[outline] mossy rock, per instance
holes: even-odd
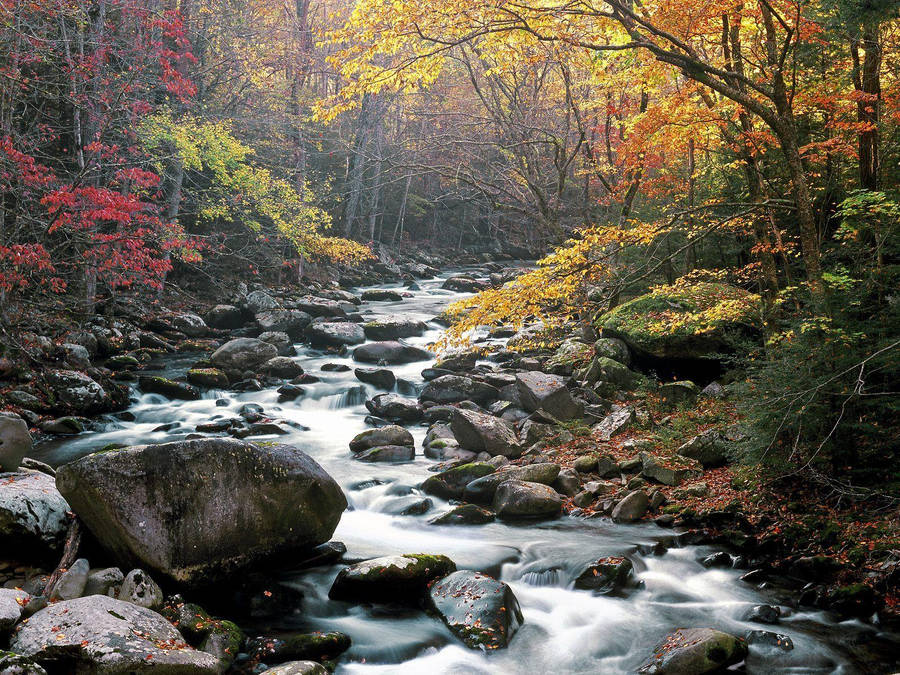
[[[727,284],[702,282],[689,286],[672,286],[660,288],[631,300],[596,318],[595,326],[606,337],[621,338],[636,354],[663,359],[715,359],[719,354],[733,352],[738,341],[758,334],[760,319],[759,296]]]
[[[193,368],[187,372],[187,378],[192,384],[203,387],[216,388],[223,388],[227,387],[229,382],[227,376],[222,370],[215,368]]]
[[[344,568],[337,576],[329,592],[330,599],[343,601],[400,604],[417,604],[425,597],[429,584],[456,571],[456,564],[449,558],[442,555],[418,554],[406,554],[398,556],[387,556],[366,561]]]

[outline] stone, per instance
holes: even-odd
[[[244,316],[242,310],[232,305],[223,304],[215,306],[208,311],[205,316],[205,321],[207,325],[213,328],[230,330],[240,328],[244,323]]]
[[[700,395],[700,388],[694,383],[687,380],[663,383],[659,387],[658,392],[663,403],[672,406],[682,405],[694,403]]]
[[[302,375],[304,371],[298,362],[291,358],[286,356],[277,356],[262,364],[260,371],[274,377],[285,379],[293,378]]]
[[[600,422],[592,427],[599,441],[608,441],[617,434],[627,429],[634,419],[634,412],[632,408],[623,406],[616,408]]]
[[[248,294],[244,300],[244,305],[249,312],[255,315],[266,310],[270,310],[278,308],[279,304],[272,296],[265,292],[260,290],[256,290]]]
[[[269,675],[330,675],[328,670],[320,664],[314,661],[293,661],[270,668],[265,671]]]
[[[363,330],[366,338],[377,341],[394,340],[423,335],[427,328],[424,322],[405,318],[401,316],[387,316],[363,324]]]
[[[188,381],[197,386],[208,388],[226,388],[229,383],[227,376],[222,370],[215,368],[194,368],[187,371],[187,377]]]
[[[405,462],[412,461],[415,456],[415,449],[411,446],[387,445],[369,448],[355,455],[353,459],[364,462]]]
[[[262,332],[258,337],[259,340],[271,344],[276,347],[277,355],[282,356],[290,356],[296,354],[292,340],[286,333],[278,331]]]
[[[646,514],[649,508],[649,497],[643,490],[634,490],[628,494],[616,504],[611,514],[612,518],[615,522],[632,522],[639,519]]]
[[[563,495],[571,497],[575,495],[579,490],[581,486],[581,479],[573,469],[568,468],[561,469],[557,478],[552,484],[552,487],[558,492]]]
[[[683,457],[697,461],[705,468],[714,468],[726,464],[728,460],[727,453],[728,441],[716,431],[711,430],[693,438],[678,448],[676,452]]]
[[[353,350],[353,359],[360,362],[379,364],[385,363],[390,364],[408,363],[432,359],[432,354],[426,350],[398,341],[378,341],[364,344]]]
[[[124,579],[122,571],[117,567],[111,567],[109,568],[90,570],[82,595],[84,596],[93,595],[107,595],[111,597],[116,597]]]
[[[69,505],[57,489],[53,478],[42,472],[26,471],[0,474],[0,551],[15,551],[24,558],[52,559],[55,563],[64,542],[68,527],[67,513]]]
[[[11,405],[31,411],[39,411],[43,408],[43,404],[37,396],[23,390],[13,390],[7,392],[4,396],[5,400]]]
[[[595,375],[595,380],[610,383],[616,387],[627,390],[630,390],[635,387],[638,381],[637,375],[626,366],[618,361],[601,356],[597,356],[590,366]]]
[[[88,560],[81,558],[73,563],[60,577],[53,589],[50,598],[52,600],[70,600],[81,597],[85,588],[90,568]]]
[[[559,516],[562,510],[562,497],[553,488],[543,484],[532,482],[516,480],[510,480],[502,483],[498,486],[493,499],[493,509],[496,513],[498,518],[505,520],[547,518],[554,518]]]
[[[362,301],[393,302],[400,301],[403,299],[403,295],[397,291],[389,289],[366,289],[360,296]]]
[[[200,400],[200,391],[191,384],[180,382],[166,378],[157,376],[149,376],[141,375],[138,379],[138,385],[143,392],[159,394],[167,398],[177,400]]]
[[[474,504],[463,504],[453,508],[447,512],[430,520],[430,524],[437,525],[476,525],[489,523],[494,521],[495,517],[493,512]]]
[[[80,415],[94,414],[105,411],[109,406],[109,396],[102,386],[86,374],[70,370],[55,370],[47,373],[47,382],[53,391],[57,401],[61,408],[73,414]]]
[[[723,399],[726,395],[726,391],[724,387],[717,382],[712,382],[702,389],[701,395],[715,399]]]
[[[628,346],[624,341],[614,338],[600,338],[594,344],[594,350],[595,356],[608,358],[618,362],[628,367],[631,362],[631,355]]]
[[[611,556],[599,559],[587,566],[574,581],[574,588],[581,590],[590,590],[597,594],[609,594],[622,588],[631,581],[633,566],[629,559],[621,556]]]
[[[747,655],[748,651],[745,641],[732,635],[710,628],[681,628],[672,632],[658,645],[653,654],[639,669],[639,673],[662,675],[698,675],[723,672],[727,667],[741,662]]]
[[[0,588],[0,634],[7,632],[22,618],[24,607],[28,604],[31,599],[31,595],[23,590],[14,589]],[[1,668],[0,673],[4,673]]]
[[[389,556],[368,560],[342,569],[337,575],[329,592],[329,597],[333,600],[398,604],[416,604],[426,595],[429,583],[456,571],[456,564],[449,558],[443,555],[406,554],[397,556]]]
[[[415,422],[422,419],[423,411],[416,400],[391,393],[377,395],[365,402],[366,408],[374,415],[392,421]]]
[[[451,429],[454,436],[462,448],[476,452],[485,451],[492,455],[501,455],[507,457],[517,457],[521,455],[522,449],[515,432],[511,426],[503,420],[492,415],[463,409],[456,409],[453,414],[451,422]]]
[[[759,605],[749,608],[742,617],[742,621],[747,621],[768,624],[775,624],[779,622],[781,615],[781,611],[779,607],[770,605]]]
[[[276,332],[284,332],[294,341],[299,341],[312,320],[311,316],[304,311],[293,309],[271,309],[258,312],[254,318],[261,333]]]
[[[311,324],[306,328],[305,335],[313,347],[335,347],[356,345],[365,342],[366,338],[362,327],[357,324],[348,322],[316,322]]]
[[[508,465],[499,469],[493,473],[474,480],[465,487],[463,494],[464,500],[479,504],[489,504],[493,502],[495,494],[499,486],[506,481],[513,480],[532,482],[551,486],[560,473],[560,465],[549,463],[536,463],[528,465],[520,466]]]
[[[0,473],[15,471],[20,466],[22,459],[32,451],[33,443],[27,423],[20,416],[9,413],[0,413]]]
[[[694,473],[695,466],[693,462],[685,459],[680,461],[675,458],[661,458],[649,453],[640,453],[642,464],[641,474],[646,478],[668,486],[677,486]]]
[[[84,346],[78,344],[64,343],[58,347],[62,350],[66,364],[76,369],[86,369],[90,367],[91,363],[90,355],[88,351]]]
[[[208,331],[208,326],[204,320],[196,314],[188,312],[173,312],[158,316],[158,318],[164,325],[189,337],[202,337],[206,335]]]
[[[375,368],[355,368],[354,374],[358,380],[382,389],[391,390],[396,386],[396,378],[393,372],[387,369]]]
[[[408,446],[411,447],[415,444],[411,433],[405,428],[395,425],[390,425],[378,428],[366,430],[355,436],[349,443],[351,452],[359,452],[374,447],[386,445]]]
[[[428,478],[422,483],[421,488],[423,492],[445,499],[457,499],[462,497],[465,488],[471,481],[496,471],[495,467],[490,464],[479,462],[472,462],[448,469]]]
[[[309,456],[293,447],[271,442],[257,444],[225,438],[207,438],[94,453],[58,468],[56,485],[97,540],[122,563],[161,575],[186,586],[204,586],[235,574],[263,560],[283,554],[307,550],[329,540],[348,502],[334,480]]]
[[[489,650],[506,647],[524,620],[518,601],[510,587],[506,584],[482,573],[464,569],[450,574],[432,585],[429,594],[429,606],[468,648]]]
[[[133,569],[124,578],[118,595],[118,599],[152,610],[159,610],[162,606],[164,598],[161,588],[147,573],[140,569]]]
[[[237,338],[227,342],[216,350],[209,359],[213,365],[227,371],[234,371],[242,373],[246,371],[251,370],[277,356],[279,352],[274,345],[255,338]]]
[[[53,672],[128,673],[156,672],[174,675],[213,675],[218,673],[216,658],[192,648],[186,644],[176,628],[160,615],[148,609],[101,595],[93,595],[52,604],[33,615],[13,636],[10,645],[12,651],[53,666]]]
[[[342,633],[334,631],[326,633],[304,633],[282,634],[277,637],[269,636],[262,636],[249,639],[246,645],[246,649],[252,659],[269,663],[277,663],[289,661],[317,659],[327,661],[335,659],[350,647],[351,643],[350,637]]]
[[[473,351],[453,351],[442,354],[436,362],[434,368],[441,369],[455,372],[470,371],[475,368],[478,358],[478,354]]]
[[[533,412],[542,408],[559,420],[567,420],[580,417],[583,411],[581,404],[575,401],[566,386],[564,378],[534,371],[516,374],[518,395],[526,411]]]
[[[461,375],[444,375],[428,382],[419,396],[420,401],[442,404],[457,403],[464,401],[472,401],[480,405],[486,405],[499,397],[499,390],[491,385]]]

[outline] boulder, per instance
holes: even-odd
[[[463,494],[464,500],[479,504],[488,504],[492,503],[498,487],[504,482],[510,480],[526,481],[548,485],[552,485],[560,473],[560,465],[549,463],[536,463],[528,465],[520,466],[510,465],[502,467],[493,473],[474,480],[465,487]]]
[[[405,462],[412,461],[415,456],[415,449],[411,446],[387,445],[369,448],[355,455],[354,459],[365,462]]]
[[[610,358],[599,356],[595,358],[590,367],[592,372],[591,379],[595,381],[599,381],[610,383],[615,387],[625,390],[631,390],[638,384],[638,375],[623,364]]]
[[[226,371],[242,372],[253,369],[278,355],[278,350],[274,345],[255,338],[237,338],[227,342],[215,351],[210,358],[212,364]]]
[[[621,556],[611,556],[597,560],[586,567],[574,581],[574,588],[581,590],[590,590],[598,594],[607,594],[618,590],[631,581],[633,566],[629,559]]]
[[[499,518],[506,520],[533,518],[555,518],[561,514],[563,499],[552,487],[539,483],[516,480],[510,480],[502,483],[497,487],[493,502],[493,509]]]
[[[632,522],[639,519],[646,514],[649,508],[649,498],[645,492],[641,490],[634,490],[628,494],[616,504],[611,514],[612,518],[615,522]]]
[[[603,337],[621,338],[638,355],[664,359],[705,359],[716,360],[720,354],[734,351],[735,340],[754,336],[758,333],[759,317],[758,296],[736,287],[725,284],[703,282],[687,286],[663,287],[624,303],[597,318],[596,327],[602,331]]]
[[[271,344],[276,347],[279,356],[290,356],[296,354],[293,341],[286,333],[278,331],[272,331],[270,332],[264,332],[259,335],[258,339],[264,342]]]
[[[256,290],[248,294],[244,300],[244,305],[249,312],[255,315],[263,311],[277,309],[279,306],[278,302],[266,292],[260,290]]]
[[[33,444],[27,423],[20,416],[9,413],[0,413],[0,473],[14,471],[20,466],[22,459],[31,452]]]
[[[374,415],[392,421],[416,422],[422,418],[422,410],[416,400],[391,393],[377,395],[365,403],[366,408]]]
[[[496,471],[495,467],[491,464],[480,462],[474,462],[451,468],[429,477],[422,483],[421,488],[425,493],[437,496],[443,499],[457,499],[462,497],[465,488],[471,481]]]
[[[449,558],[442,555],[406,554],[397,556],[388,556],[365,561],[342,569],[337,575],[329,592],[329,597],[334,600],[398,604],[417,604],[426,594],[430,583],[455,571],[457,565]]]
[[[204,586],[231,575],[265,559],[282,554],[307,550],[330,539],[347,502],[338,485],[316,462],[296,448],[275,443],[255,444],[226,438],[207,438],[94,453],[58,468],[57,486],[98,541],[122,563],[152,571],[189,586]]]
[[[59,405],[57,407],[77,415],[85,415],[98,413],[107,410],[109,406],[109,396],[102,386],[86,374],[71,370],[55,370],[47,373],[47,381]]]
[[[357,453],[374,447],[388,445],[414,447],[414,440],[411,433],[406,429],[400,426],[394,425],[389,425],[383,427],[366,430],[355,436],[350,442],[350,451]]]
[[[303,660],[305,661],[293,661],[270,668],[265,671],[269,675],[329,675],[329,671],[322,665],[314,661]]]
[[[427,328],[424,322],[397,316],[388,316],[364,324],[363,328],[366,338],[373,340],[396,340],[396,339],[423,335]]]
[[[90,571],[88,575],[85,587],[83,591],[83,596],[92,595],[108,595],[111,597],[116,597],[124,579],[122,571],[117,567],[109,567],[111,568],[95,569]]]
[[[480,405],[485,405],[499,398],[499,390],[491,385],[458,375],[443,375],[428,382],[419,396],[421,401],[441,404],[458,403],[464,401],[472,401]]]
[[[162,589],[147,573],[140,569],[133,569],[125,576],[118,595],[118,599],[152,610],[158,610],[162,607],[164,599]]]
[[[678,448],[676,452],[683,457],[700,462],[706,468],[713,468],[726,464],[728,459],[726,452],[728,447],[728,441],[717,432],[708,431],[693,438]]]
[[[269,636],[262,636],[253,638],[247,641],[246,650],[254,660],[268,663],[278,663],[287,661],[316,659],[325,661],[334,660],[351,646],[351,638],[343,633],[333,631],[326,633],[295,633],[281,634],[277,637]]]
[[[631,355],[627,345],[624,341],[614,338],[600,338],[594,344],[594,354],[598,357],[605,357],[618,362],[628,367],[631,362]]]
[[[26,471],[0,474],[0,551],[15,551],[23,557],[56,558],[63,544],[68,528],[67,512],[70,506],[57,489],[53,478],[42,472]]]
[[[187,312],[170,312],[158,316],[158,317],[147,324],[151,329],[159,331],[173,330],[180,332],[189,337],[202,337],[206,335],[208,331],[208,327],[205,321],[199,316],[195,314]]]
[[[394,302],[403,300],[403,296],[399,291],[388,289],[366,289],[360,296],[362,301]]]
[[[288,379],[296,377],[303,374],[303,369],[297,361],[287,356],[277,356],[261,364],[260,371],[271,376],[284,379]]]
[[[380,341],[361,345],[353,351],[353,359],[360,362],[378,364],[385,363],[390,364],[407,363],[432,359],[432,354],[426,350],[406,344],[400,341]]]
[[[25,591],[16,589],[0,588],[0,634],[4,633],[11,629],[22,617],[23,610],[32,597]],[[0,667],[0,673],[4,672]]]
[[[366,338],[362,327],[357,324],[348,322],[317,322],[309,325],[306,330],[306,336],[312,346],[317,347],[334,347],[354,345],[364,343]]]
[[[739,663],[744,660],[748,653],[747,645],[743,639],[711,628],[681,628],[672,632],[658,645],[653,654],[640,668],[638,672],[657,675],[698,675],[723,672],[730,666]]]
[[[302,296],[295,304],[297,309],[304,311],[313,317],[332,317],[345,318],[347,313],[341,303],[337,301],[325,298],[310,296]]]
[[[167,398],[177,400],[196,400],[200,399],[200,393],[198,389],[190,384],[173,380],[167,378],[156,376],[149,376],[141,375],[138,379],[138,385],[141,390],[146,393],[154,393],[159,394]]]
[[[597,424],[592,427],[596,438],[601,441],[609,441],[612,437],[621,432],[626,430],[634,418],[634,410],[626,406],[616,407],[602,420]]]
[[[582,342],[574,340],[564,340],[551,357],[545,364],[549,371],[561,375],[570,375],[574,372],[575,368],[580,366],[589,359],[592,352],[591,346]]]
[[[668,486],[678,486],[688,477],[694,474],[697,465],[692,460],[673,458],[662,458],[643,451],[640,455],[642,462],[641,474],[646,478]]]
[[[430,524],[437,525],[474,525],[485,524],[494,521],[495,517],[493,512],[474,504],[463,504],[453,508],[447,512],[430,520]]]
[[[187,378],[193,385],[209,388],[224,388],[228,386],[229,382],[227,376],[222,370],[215,368],[193,368],[187,371]]]
[[[429,607],[437,613],[454,634],[469,648],[489,650],[506,647],[524,620],[518,601],[508,585],[479,572],[464,570],[455,572],[433,584],[429,593]]]
[[[10,646],[14,652],[32,658],[57,672],[114,673],[163,673],[167,675],[198,675],[218,673],[217,658],[188,646],[178,631],[164,618],[151,610],[101,595],[95,595],[52,604],[36,613],[13,634]]]
[[[663,403],[672,406],[691,404],[695,402],[701,393],[701,389],[694,383],[688,380],[669,382],[660,385],[658,392]]]
[[[76,369],[86,369],[90,367],[91,363],[90,355],[87,349],[80,344],[62,343],[59,348],[67,365]]]
[[[464,371],[471,371],[475,366],[479,355],[473,351],[452,351],[444,354],[436,361],[434,368],[457,372]]]
[[[301,339],[305,330],[312,320],[311,316],[303,311],[294,309],[290,310],[270,309],[256,313],[255,319],[260,332],[284,332],[292,339],[296,341]]]
[[[50,600],[54,601],[61,600],[71,600],[82,596],[86,585],[90,568],[88,560],[81,557],[73,563],[60,577],[53,588]]]
[[[206,313],[205,320],[206,324],[213,328],[230,330],[240,328],[244,323],[244,314],[240,309],[232,305],[222,304],[213,307]]]
[[[393,372],[387,369],[375,368],[356,368],[354,371],[356,378],[362,382],[372,385],[379,388],[389,390],[393,389],[396,384],[396,378]]]
[[[521,455],[522,450],[515,432],[511,426],[503,420],[492,415],[471,410],[458,409],[453,412],[451,423],[451,429],[460,446],[465,449],[475,451],[485,451],[492,455],[501,455],[507,457],[517,457]]]
[[[468,293],[476,293],[489,287],[489,284],[467,276],[460,275],[448,278],[440,288],[453,291]]]
[[[516,374],[517,388],[520,400],[527,411],[532,412],[542,408],[558,419],[567,420],[581,416],[583,411],[581,405],[574,400],[566,386],[565,379],[558,376],[534,371]]]

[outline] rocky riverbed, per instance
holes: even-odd
[[[826,560],[793,560],[782,570],[748,541],[739,513],[722,511],[697,522],[666,512],[676,490],[702,491],[703,476],[728,460],[727,446],[741,437],[698,436],[664,457],[627,432],[656,425],[655,413],[631,392],[648,389],[666,406],[701,405],[726,395],[719,385],[676,381],[659,386],[646,370],[651,348],[577,329],[554,354],[512,352],[506,346],[530,337],[502,330],[476,337],[481,351],[446,355],[436,363],[426,347],[441,334],[439,316],[451,301],[509,278],[515,271],[495,264],[443,274],[421,262],[411,279],[368,288],[320,286],[304,292],[241,289],[203,312],[167,311],[148,316],[110,317],[43,349],[63,359],[34,386],[11,387],[4,396],[17,415],[0,418],[0,578],[0,649],[0,672],[323,673],[461,673],[704,673],[735,666],[747,672],[890,672],[897,640],[871,619],[877,607],[849,590],[836,599]],[[791,575],[816,582],[802,594]],[[65,568],[49,575],[67,554]]]

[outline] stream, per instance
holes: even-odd
[[[739,636],[754,630],[769,630],[791,638],[793,650],[752,643],[745,673],[850,673],[879,671],[875,661],[866,662],[867,645],[890,643],[877,628],[857,621],[834,622],[820,611],[792,611],[774,627],[740,620],[754,604],[778,604],[786,598],[738,580],[745,570],[707,569],[699,561],[716,549],[696,546],[678,547],[673,540],[678,533],[651,524],[618,525],[605,518],[562,518],[554,521],[523,524],[494,523],[477,526],[433,526],[427,522],[450,507],[432,496],[433,507],[423,515],[391,515],[418,497],[413,488],[426,478],[435,462],[420,455],[426,426],[412,427],[418,454],[413,463],[368,464],[352,460],[347,442],[366,427],[364,401],[380,391],[355,379],[352,359],[297,345],[297,359],[305,370],[322,380],[305,386],[306,395],[294,401],[280,402],[274,389],[245,393],[207,391],[199,401],[171,401],[154,394],[137,394],[130,410],[133,422],[111,415],[101,419],[97,431],[36,447],[36,458],[56,466],[113,443],[133,445],[182,439],[198,424],[216,416],[234,416],[245,403],[259,403],[269,415],[297,424],[287,436],[253,437],[248,440],[273,439],[298,446],[322,465],[342,485],[350,504],[332,538],[347,544],[346,561],[400,553],[441,553],[453,559],[459,568],[486,571],[509,583],[518,599],[526,621],[507,649],[486,653],[465,648],[439,620],[419,611],[328,601],[327,593],[341,564],[297,572],[285,571],[277,581],[303,591],[302,605],[279,622],[279,630],[340,631],[351,636],[353,645],[340,659],[337,673],[479,674],[484,673],[633,673],[665,635],[677,627],[714,627]],[[391,314],[429,322],[426,335],[408,341],[423,346],[439,337],[441,326],[430,321],[450,303],[464,295],[440,289],[449,272],[417,284],[421,287],[399,302],[365,302],[359,309],[367,320]],[[619,598],[570,589],[574,580],[589,562],[611,554],[631,557],[640,586]],[[427,362],[390,366],[399,380],[400,393],[414,396]],[[182,375],[197,356],[172,355],[159,372],[167,376]],[[347,364],[350,372],[321,371],[324,364]]]

